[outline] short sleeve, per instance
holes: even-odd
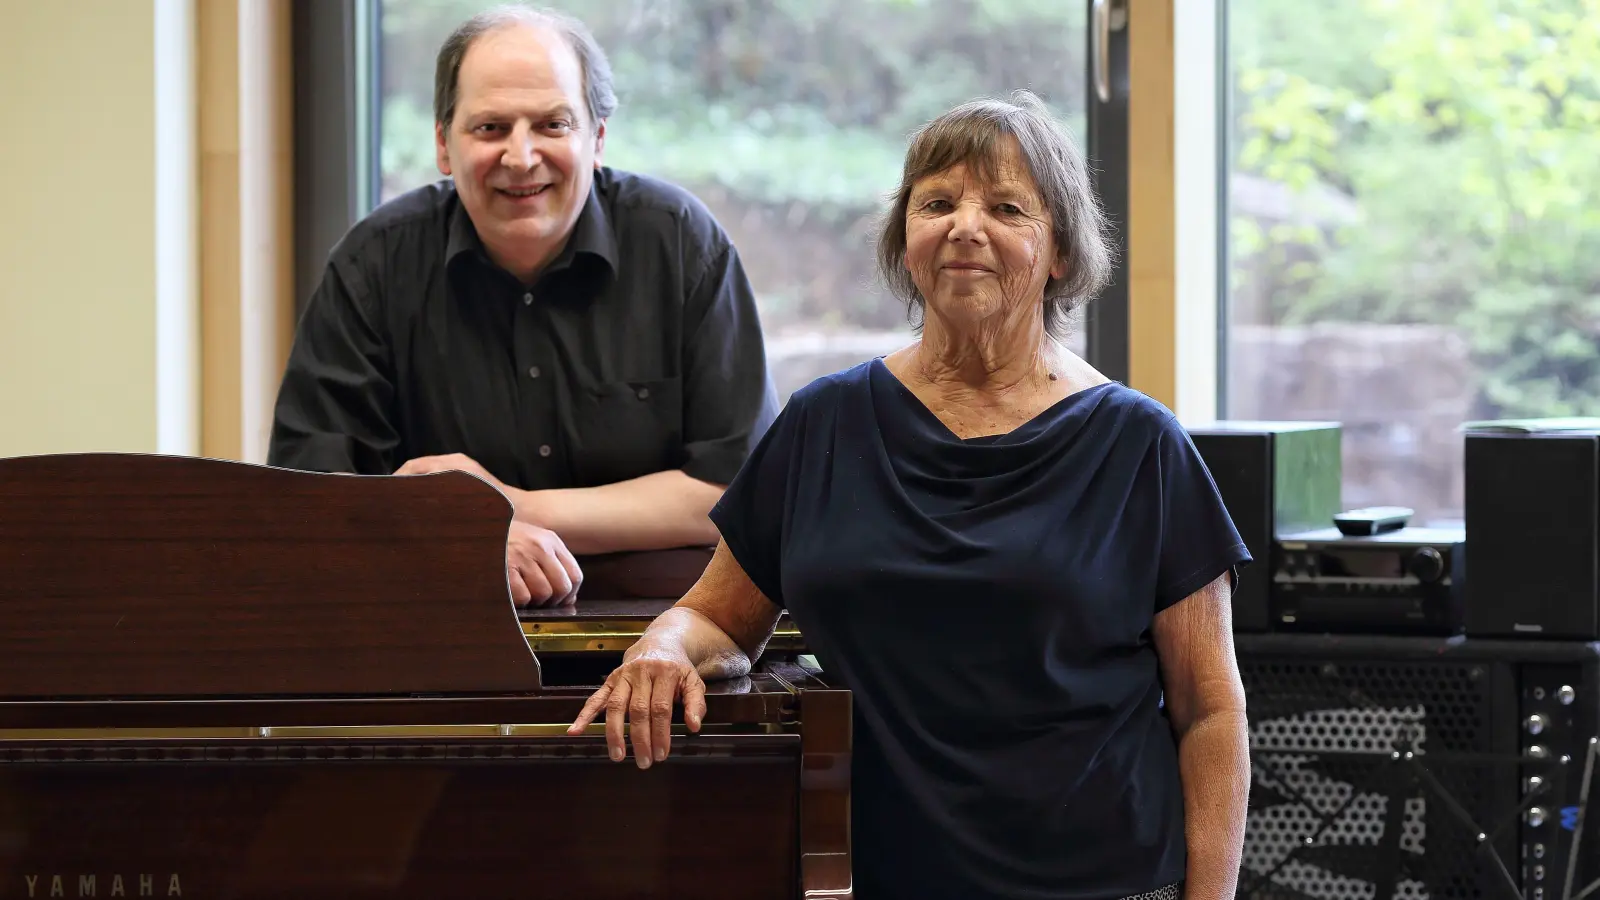
[[[1160,545],[1155,612],[1160,612],[1196,592],[1224,573],[1237,573],[1252,560],[1199,453],[1185,429],[1170,415],[1158,438],[1156,456],[1159,473],[1161,505]]]
[[[793,487],[798,477],[803,435],[803,400],[798,393],[778,415],[756,444],[711,511],[710,516],[727,547],[751,581],[772,602],[783,606],[781,562],[783,538],[792,505]]]
[[[722,239],[690,294],[685,312],[692,317],[684,330],[684,462],[681,469],[691,476],[715,484],[727,485],[777,414],[778,400],[766,360],[764,341],[753,291],[734,247]]]

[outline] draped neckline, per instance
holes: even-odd
[[[1116,383],[1108,381],[1076,391],[1060,399],[1007,432],[964,438],[955,433],[915,392],[890,370],[882,357],[875,357],[869,363],[869,380],[874,397],[882,397],[878,389],[885,389],[890,396],[897,399],[911,419],[925,431],[924,438],[936,438],[939,442],[967,446],[981,446],[1025,442],[1066,419],[1078,419],[1071,413],[1079,406],[1092,403]],[[883,409],[881,404],[874,402],[881,422],[886,412],[893,418],[893,411]]]

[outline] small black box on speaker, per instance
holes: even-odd
[[[1592,640],[1600,636],[1600,434],[1589,432],[1469,432],[1464,439],[1464,500],[1469,560],[1466,577],[1466,627],[1468,635],[1537,637]]]
[[[1254,572],[1245,572],[1234,594],[1234,630],[1241,632],[1264,632],[1270,630],[1269,603],[1275,541],[1279,535],[1332,526],[1332,516],[1341,509],[1341,425],[1331,422],[1224,421],[1186,427],[1216,484],[1231,517],[1252,556]]]

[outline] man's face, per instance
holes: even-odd
[[[455,111],[450,124],[435,126],[439,171],[453,178],[459,196],[492,260],[517,276],[528,280],[561,251],[585,203],[603,150],[605,123],[588,121],[581,72],[575,53],[557,34],[540,27],[517,25],[482,35],[470,47],[460,67]]]

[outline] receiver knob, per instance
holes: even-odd
[[[1421,581],[1425,583],[1431,583],[1440,579],[1444,573],[1444,562],[1440,553],[1434,547],[1422,547],[1415,551],[1410,560],[1410,570]]]
[[[1530,734],[1535,735],[1542,733],[1545,728],[1546,722],[1545,717],[1539,714],[1532,714],[1527,718],[1526,727]]]
[[[1536,806],[1529,809],[1526,815],[1528,824],[1532,827],[1540,827],[1545,821],[1546,816],[1545,811],[1540,807]]]

